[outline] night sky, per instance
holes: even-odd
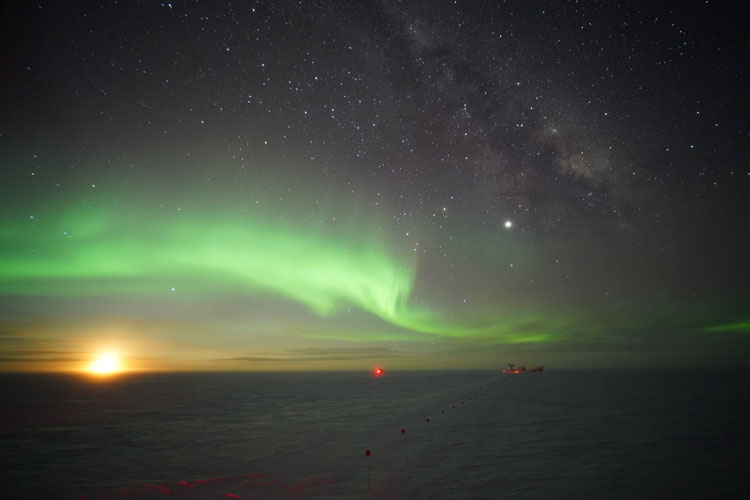
[[[11,2],[0,15],[0,370],[77,370],[103,350],[116,351],[130,369],[162,370],[397,369],[498,368],[510,361],[553,368],[732,366],[750,364],[750,206],[749,42],[740,2],[676,0],[655,2],[387,1],[181,1]]]

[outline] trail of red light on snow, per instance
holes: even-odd
[[[79,499],[95,499],[153,498],[154,494],[179,498],[195,498],[195,494],[204,495],[221,495],[225,498],[258,498],[269,495],[276,496],[284,492],[284,496],[292,494],[291,498],[296,498],[298,493],[309,490],[311,494],[324,493],[330,493],[329,487],[337,483],[336,479],[320,478],[300,478],[287,485],[279,479],[270,477],[268,473],[249,473],[240,475],[190,480],[182,480],[173,484],[169,483],[146,483],[138,487],[119,489],[112,494],[100,495],[79,495]],[[215,490],[231,488],[232,492],[221,492]],[[200,493],[195,490],[208,490]]]

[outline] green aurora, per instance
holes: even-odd
[[[0,294],[23,297],[163,297],[168,293],[197,300],[216,294],[252,297],[271,295],[301,304],[318,316],[334,317],[353,307],[371,314],[392,327],[397,337],[426,342],[437,336],[482,342],[520,344],[553,341],[577,321],[572,317],[545,317],[528,310],[505,314],[474,311],[461,317],[409,301],[414,291],[418,264],[417,259],[396,245],[376,216],[352,217],[346,222],[327,216],[311,221],[309,209],[283,215],[283,223],[278,223],[277,207],[257,207],[251,212],[217,202],[189,203],[190,209],[140,201],[134,194],[100,192],[96,195],[74,197],[72,202],[56,200],[28,215],[19,215],[3,222],[0,236],[2,265],[0,269]],[[325,331],[315,333],[315,337],[353,341],[382,340],[379,334]],[[357,214],[351,203],[342,212]]]
[[[212,211],[203,206],[201,211],[163,210],[157,215],[148,207],[139,207],[125,199],[101,197],[68,207],[49,207],[24,220],[4,221],[0,239],[3,248],[0,289],[4,294],[85,296],[94,295],[160,294],[174,288],[191,295],[200,295],[206,291],[251,294],[270,292],[304,304],[318,314],[327,315],[348,306],[360,307],[384,319],[400,322],[414,281],[413,267],[393,257],[367,233],[355,239],[338,238],[313,231],[291,221],[282,227],[269,224],[254,216],[234,216],[231,221],[224,215],[206,216]]]
[[[288,216],[283,224],[269,223],[273,219],[268,210],[257,209],[253,215],[214,205],[169,210],[136,202],[135,197],[111,194],[91,197],[62,206],[53,204],[30,215],[3,222],[0,240],[3,250],[0,272],[0,293],[21,296],[111,297],[124,296],[163,296],[166,291],[179,292],[182,296],[201,297],[210,292],[251,296],[270,294],[302,304],[319,316],[330,316],[352,307],[365,311],[394,326],[415,332],[460,337],[495,339],[508,331],[508,325],[497,323],[481,325],[451,322],[428,308],[411,305],[409,300],[415,285],[416,261],[404,251],[398,256],[374,221],[359,226],[356,222],[344,224],[348,229],[337,233],[333,223],[310,225],[309,219],[297,220]],[[512,336],[502,335],[508,342],[534,342],[549,339],[541,332],[518,333]]]
[[[191,304],[210,303],[218,296],[241,302],[261,298],[283,304],[298,304],[315,317],[330,320],[299,331],[311,341],[366,344],[389,342],[434,344],[436,340],[476,346],[496,345],[508,349],[541,349],[552,345],[593,346],[617,342],[638,329],[669,328],[679,313],[642,312],[635,316],[629,308],[594,312],[547,305],[526,308],[513,301],[506,307],[451,308],[436,300],[432,303],[414,300],[420,294],[419,260],[376,213],[365,215],[351,201],[339,211],[350,215],[343,218],[315,212],[314,203],[296,202],[294,213],[248,200],[237,209],[237,196],[227,197],[232,203],[192,197],[188,203],[156,202],[154,196],[141,197],[125,192],[99,194],[58,198],[25,214],[22,202],[7,214],[0,230],[0,294],[23,302],[59,298],[76,301],[105,300],[111,303],[142,301]],[[681,323],[681,331],[741,331],[745,326],[696,327],[700,315]],[[235,335],[246,335],[252,345],[252,334],[242,334],[242,324],[225,327]],[[285,336],[286,322],[269,329],[277,336]],[[353,311],[360,311],[361,322],[344,320]],[[211,316],[215,324],[232,322]],[[262,323],[260,317],[240,320]]]

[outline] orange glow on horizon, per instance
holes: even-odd
[[[87,371],[96,375],[111,375],[123,371],[123,369],[116,353],[110,352],[106,352],[98,355],[94,361],[88,366]]]

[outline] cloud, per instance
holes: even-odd
[[[5,352],[0,358],[0,363],[31,362],[37,363],[38,362],[68,362],[85,361],[81,356],[81,352],[75,351],[38,350],[15,350]]]

